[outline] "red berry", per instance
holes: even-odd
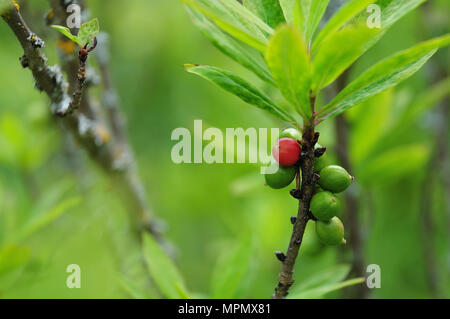
[[[281,138],[275,145],[272,150],[273,156],[275,160],[283,166],[291,166],[295,164],[299,160],[301,152],[301,148],[297,141],[293,139],[289,138]]]

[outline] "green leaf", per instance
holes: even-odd
[[[370,29],[364,25],[359,27],[351,27],[343,29],[335,33],[324,41],[324,44],[313,59],[313,73],[312,90],[317,94],[320,89],[329,85],[366,51],[366,47],[367,39],[371,37],[376,33],[380,31],[376,29]]]
[[[209,39],[218,49],[231,58],[253,72],[263,80],[271,84],[275,85],[272,77],[265,64],[265,62],[261,57],[260,53],[249,47],[244,48],[239,42],[235,40],[229,35],[220,30],[216,25],[208,20],[204,15],[197,11],[187,7],[187,9],[195,25],[199,28],[203,35]]]
[[[72,41],[76,43],[80,46],[82,46],[82,45],[78,37],[74,35],[72,35],[69,29],[69,28],[63,26],[55,25],[50,26],[61,33]]]
[[[221,0],[212,0],[215,1],[219,1],[233,16],[239,23],[245,26],[251,32],[256,32],[258,30],[263,33],[267,39],[273,32],[273,29],[256,15],[249,10],[237,1]],[[211,2],[211,0],[202,0],[204,1]]]
[[[187,295],[184,280],[176,267],[160,246],[155,240],[155,239],[148,234],[144,233],[142,236],[143,248],[142,246],[144,258],[146,262],[148,271],[154,281],[165,297],[172,299],[184,299]]]
[[[285,19],[287,23],[292,24],[294,20],[294,18],[293,14],[296,0],[279,0],[280,6],[282,9]]]
[[[423,3],[428,0],[379,0],[375,3],[381,8],[381,27],[386,31],[395,23],[408,13]]]
[[[98,35],[100,29],[99,24],[99,22],[97,18],[94,19],[81,25],[80,29],[78,33],[78,37],[81,44],[83,46],[92,42],[94,38]]]
[[[367,44],[367,49],[368,49],[378,42],[386,33],[394,23],[395,23],[408,13],[427,0],[380,0],[375,3],[380,7],[381,27],[381,32],[375,34],[372,38],[368,39]],[[352,23],[367,23],[368,14],[364,14],[359,17]]]
[[[194,0],[182,0],[185,4],[196,10],[197,10],[206,16],[210,19],[219,27],[226,32],[233,36],[237,39],[245,43],[261,52],[264,52],[268,41],[262,34],[263,33],[258,34],[252,33],[245,29],[245,25],[238,23],[232,16],[231,18],[227,15],[225,15],[221,12],[218,13],[217,10],[213,10],[207,6],[204,5]],[[214,3],[218,1],[216,0]]]
[[[351,107],[362,102],[372,96],[396,85],[417,72],[436,51],[439,48],[450,44],[450,35],[446,35],[419,44],[413,47],[395,54],[380,62],[372,67],[360,76],[343,90],[325,107],[318,113],[318,123],[329,117],[334,117]]]
[[[376,0],[351,0],[341,7],[338,11],[327,23],[319,33],[314,42],[312,48],[312,52],[315,54],[318,48],[322,43],[325,38],[331,35],[341,27],[350,19],[354,17],[358,13]]]
[[[415,98],[413,103],[407,107],[405,111],[401,116],[395,126],[397,128],[406,126],[410,124],[426,112],[435,106],[442,100],[450,95],[450,77],[441,81],[425,91],[420,95]]]
[[[14,238],[15,241],[21,241],[44,228],[70,209],[78,205],[81,201],[81,197],[74,197],[62,201],[50,210],[33,218],[26,224],[21,228]]]
[[[348,276],[351,267],[347,264],[333,265],[332,267],[311,275],[306,279],[292,288],[291,292],[288,296],[288,298],[293,299],[316,298],[320,298],[333,291],[341,289],[348,286],[360,283],[365,280],[362,278],[356,278],[342,282]]]
[[[433,107],[438,106],[440,101],[450,96],[450,78],[447,78],[434,85],[419,95],[414,97],[414,101],[397,117],[392,122],[388,128],[383,133],[372,146],[370,150],[372,152],[378,148],[382,148],[382,146],[400,134],[425,113],[433,108]],[[367,144],[367,127],[361,127],[360,131],[364,131],[366,138],[363,140],[359,138],[362,135],[355,132],[354,140],[354,144],[358,145],[363,144]],[[358,109],[364,107],[366,103],[365,102],[350,110]],[[360,118],[358,118],[357,127],[363,126],[364,124],[360,122]],[[374,98],[378,99],[385,94],[381,93]],[[358,150],[360,146],[354,146],[352,150]],[[381,109],[385,108],[385,103],[382,103]],[[371,156],[368,149],[366,156]],[[365,159],[366,158],[361,158],[360,165]],[[381,121],[387,122],[386,119],[381,119]],[[380,102],[377,107],[379,111],[380,105]],[[379,112],[377,114],[377,120],[379,117]],[[371,108],[374,109],[375,105]],[[371,130],[369,127],[369,133]]]
[[[378,0],[375,4],[379,6],[380,10],[381,24],[381,28],[370,37],[367,38],[366,50],[373,46],[378,41],[379,41],[392,25],[412,10],[427,0]],[[320,33],[313,48],[313,54],[317,53],[318,46],[323,44],[322,42],[325,38],[333,35],[333,32],[337,30],[344,23],[356,25],[366,25],[369,15],[365,10],[363,11],[353,19],[349,21],[347,20],[350,18],[374,1],[357,0],[358,3],[349,2],[337,15],[337,19],[331,19],[329,23],[331,27],[326,26]]]
[[[309,46],[312,38],[324,14],[330,0],[297,0],[293,10],[298,10],[297,14],[294,13],[294,22],[300,29],[302,33],[305,40],[305,43]]]
[[[339,264],[331,267],[322,271],[313,274],[306,279],[294,286],[291,291],[291,294],[295,295],[303,292],[309,290],[322,286],[340,282],[346,278],[351,270],[351,266],[348,264]]]
[[[273,28],[276,28],[277,26],[285,21],[284,17],[283,12],[280,5],[278,0],[243,0],[244,7],[246,7],[256,15],[260,17],[264,22]]]
[[[374,96],[348,111],[346,115],[352,112],[356,111],[356,113],[351,124],[352,129],[350,135],[351,146],[350,149],[350,153],[352,160],[356,163],[360,163],[368,157],[376,145],[381,142],[388,126],[389,121],[392,116],[393,101],[394,93],[392,88]],[[360,137],[364,135],[364,139]]]
[[[415,143],[417,144],[405,145],[399,146],[395,148],[386,150],[378,155],[371,156],[370,160],[366,161],[359,167],[357,169],[359,173],[358,178],[362,184],[368,185],[379,184],[384,184],[396,181],[401,178],[417,172],[423,167],[430,155],[430,146],[425,144]]]
[[[299,31],[294,26],[285,25],[277,29],[277,30],[270,40],[266,54],[266,60],[270,70],[281,92],[288,101],[293,104],[299,113],[305,117],[309,117],[312,113],[310,105],[309,97],[311,81],[311,70],[310,59],[305,44]]]
[[[219,260],[213,273],[212,278],[212,298],[228,299],[235,297],[235,294],[248,272],[249,272],[252,255],[248,252],[252,250],[253,243],[250,236],[244,236],[234,248]]]
[[[329,284],[308,290],[303,291],[296,294],[292,294],[288,295],[288,299],[308,299],[321,298],[327,294],[334,291],[340,290],[347,287],[363,283],[365,280],[365,278],[361,277],[360,278],[356,278],[348,280],[341,282]]]
[[[230,72],[215,67],[202,65],[185,65],[186,71],[200,76],[210,81],[229,92],[235,95],[246,102],[268,112],[273,115],[287,122],[295,122],[293,118],[284,110],[279,107],[261,92],[245,80]]]

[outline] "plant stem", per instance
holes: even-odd
[[[278,278],[278,283],[272,298],[277,299],[281,299],[287,296],[290,288],[294,282],[293,277],[294,267],[302,241],[304,233],[307,223],[310,218],[310,202],[313,195],[315,181],[314,170],[314,146],[317,142],[318,136],[314,131],[314,120],[312,117],[309,122],[305,127],[303,134],[303,138],[301,142],[302,148],[302,154],[300,164],[302,178],[300,190],[299,206],[296,220],[293,226],[293,230],[285,258],[282,262],[281,271]],[[314,106],[314,99],[311,99],[312,107]]]

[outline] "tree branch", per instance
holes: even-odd
[[[63,52],[63,69],[68,73],[68,83],[65,79],[59,66],[47,66],[47,59],[41,49],[46,45],[26,24],[17,7],[12,7],[5,12],[1,16],[9,26],[22,46],[24,53],[20,60],[22,66],[30,69],[34,77],[37,89],[46,93],[50,100],[52,112],[56,115],[65,115],[57,119],[67,130],[80,146],[86,150],[91,158],[118,179],[118,184],[122,186],[128,200],[132,214],[132,225],[138,235],[144,229],[150,232],[161,242],[162,238],[161,228],[156,221],[152,212],[146,204],[145,192],[137,175],[133,156],[130,156],[130,151],[124,152],[115,134],[111,134],[108,121],[103,119],[96,108],[90,101],[84,89],[86,85],[86,72],[84,63],[80,60],[75,52]],[[51,0],[55,13],[60,13],[59,17],[65,22],[65,5],[59,0]],[[68,94],[72,93],[72,99]]]
[[[153,232],[158,228],[158,232],[162,232],[164,228],[163,222],[154,220],[156,218],[150,218],[153,214],[152,210],[147,202],[145,189],[139,177],[137,167],[133,150],[128,141],[128,137],[126,131],[126,123],[124,117],[121,112],[119,104],[119,97],[114,86],[110,70],[109,42],[109,38],[107,34],[103,32],[98,35],[98,49],[96,54],[103,86],[103,107],[105,108],[112,133],[116,141],[119,151],[127,160],[127,167],[124,171],[124,178],[134,202],[138,204],[139,210],[143,211],[143,227]]]
[[[300,161],[300,165],[302,177],[301,187],[297,184],[297,193],[299,197],[299,205],[296,219],[291,219],[294,223],[293,230],[287,251],[285,257],[283,254],[281,271],[278,278],[278,283],[272,298],[279,299],[286,297],[292,284],[294,283],[293,277],[294,267],[302,241],[307,222],[311,219],[310,208],[310,202],[313,196],[314,186],[317,181],[314,172],[314,162],[315,158],[314,151],[314,147],[319,137],[318,133],[314,133],[314,121],[313,117],[304,129],[303,136],[301,143],[302,149],[302,153]],[[311,98],[311,107],[314,108],[315,99]]]
[[[110,156],[105,166],[115,180],[117,185],[121,190],[119,194],[129,206],[129,210],[133,215],[131,220],[138,233],[142,230],[150,232],[163,244],[162,234],[164,229],[162,221],[157,220],[147,201],[145,190],[137,172],[137,168],[132,150],[130,146],[126,135],[122,117],[119,111],[117,94],[115,93],[109,73],[109,65],[106,43],[101,35],[100,40],[98,51],[97,49],[100,68],[101,78],[104,82],[104,96],[109,98],[104,98],[102,107],[107,111],[108,116],[104,118],[103,111],[96,108],[89,98],[87,91],[82,99],[79,112],[83,114],[87,117],[95,121],[102,122],[102,126],[108,137],[109,142]],[[78,62],[75,53],[65,52],[62,49],[60,53],[63,67],[66,71],[71,82],[71,88],[77,85],[76,80],[78,77]],[[69,1],[63,2],[57,0],[49,0],[54,14],[54,22],[58,24],[64,25],[68,17],[67,6],[71,4]],[[72,1],[78,3],[83,9],[83,1]],[[94,154],[93,160],[98,160],[97,154]],[[79,31],[75,29],[72,29],[73,34]],[[110,98],[115,97],[115,101]],[[110,116],[113,112],[115,116]],[[60,35],[61,40],[64,38]],[[72,91],[77,92],[73,88]]]
[[[51,101],[52,111],[55,112],[62,110],[68,109],[71,100],[66,91],[68,86],[58,66],[47,66],[47,59],[40,49],[45,46],[45,42],[30,30],[17,9],[12,7],[1,15],[3,19],[9,26],[14,33],[21,45],[24,51],[24,55],[20,59],[22,66],[30,69],[36,82],[35,86],[38,90],[43,91],[48,95]]]

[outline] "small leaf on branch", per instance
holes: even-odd
[[[277,26],[285,21],[284,17],[283,12],[280,5],[278,0],[243,0],[243,5],[258,16],[267,24],[273,28],[277,27]]]
[[[311,116],[312,112],[309,99],[309,95],[311,83],[311,67],[309,55],[301,34],[294,26],[285,26],[279,27],[270,40],[266,54],[266,61],[273,76],[284,97],[288,100],[304,118]]]
[[[237,19],[235,15],[230,15],[229,10],[224,10],[223,5],[219,5],[216,0],[212,3],[208,3],[208,7],[205,3],[199,3],[202,1],[190,0],[181,0],[187,5],[203,14],[215,23],[220,28],[227,33],[239,40],[256,49],[261,52],[265,52],[267,41],[266,37],[259,27],[257,27],[249,21],[244,21],[241,19]],[[272,32],[270,27],[266,25],[267,32]],[[259,21],[263,24],[265,22]],[[252,15],[256,18],[258,17]]]
[[[372,96],[396,85],[409,77],[419,70],[425,63],[436,51],[438,48],[450,45],[450,34],[423,42],[413,47],[395,54],[389,57],[375,65],[351,83],[343,90],[326,106],[318,113],[317,119],[317,124],[327,118],[336,116],[343,112],[349,108],[362,102]]]
[[[340,28],[350,19],[354,17],[357,13],[361,11],[365,8],[370,4],[377,0],[351,0],[341,7],[338,11],[327,23],[321,30],[314,42],[312,47],[312,51],[314,54],[325,38],[329,37]]]
[[[94,19],[81,25],[78,35],[79,42],[84,46],[85,45],[91,43],[98,34],[100,29],[99,24],[99,22],[97,18]]]
[[[199,28],[202,34],[209,39],[212,44],[225,54],[237,62],[253,72],[265,81],[275,86],[272,76],[268,70],[264,60],[258,51],[241,43],[228,34],[223,31],[211,21],[202,13],[189,7],[186,7],[195,25]]]
[[[313,69],[312,90],[317,93],[321,89],[327,86],[335,80],[341,74],[367,50],[367,44],[370,38],[381,31],[377,29],[371,29],[363,25],[356,27],[349,27],[342,29],[326,39],[323,45],[319,50],[313,60]]]
[[[76,43],[81,47],[88,44],[92,42],[99,32],[99,22],[97,18],[92,20],[83,24],[82,24],[77,36],[72,34],[69,28],[63,26],[55,25],[50,26],[61,33],[72,41]]]
[[[229,92],[235,95],[244,101],[266,111],[279,118],[287,122],[294,122],[293,118],[284,110],[275,104],[273,101],[247,81],[230,72],[215,67],[203,65],[191,65],[189,64],[185,66],[186,71],[190,73],[196,74],[210,81]]]
[[[381,27],[377,33],[373,33],[372,36],[367,38],[366,50],[367,50],[380,40],[393,24],[394,24],[404,16],[421,4],[425,2],[425,0],[384,0],[380,1],[368,0],[353,0],[344,5],[330,20],[325,27],[321,30],[314,43],[312,49],[313,55],[316,53],[318,48],[324,44],[323,42],[326,38],[330,37],[344,25],[359,25],[366,24],[367,18],[367,13],[364,9],[370,4],[375,2],[380,9]]]
[[[56,25],[52,25],[51,27],[56,30],[58,31],[71,40],[76,43],[80,46],[82,46],[82,45],[78,37],[72,34],[71,33],[69,28],[62,26]]]
[[[301,1],[297,1],[294,6],[295,11],[293,16],[294,22],[299,28],[302,33],[305,43],[309,46],[311,40],[317,28],[328,5],[329,0],[305,0]]]

